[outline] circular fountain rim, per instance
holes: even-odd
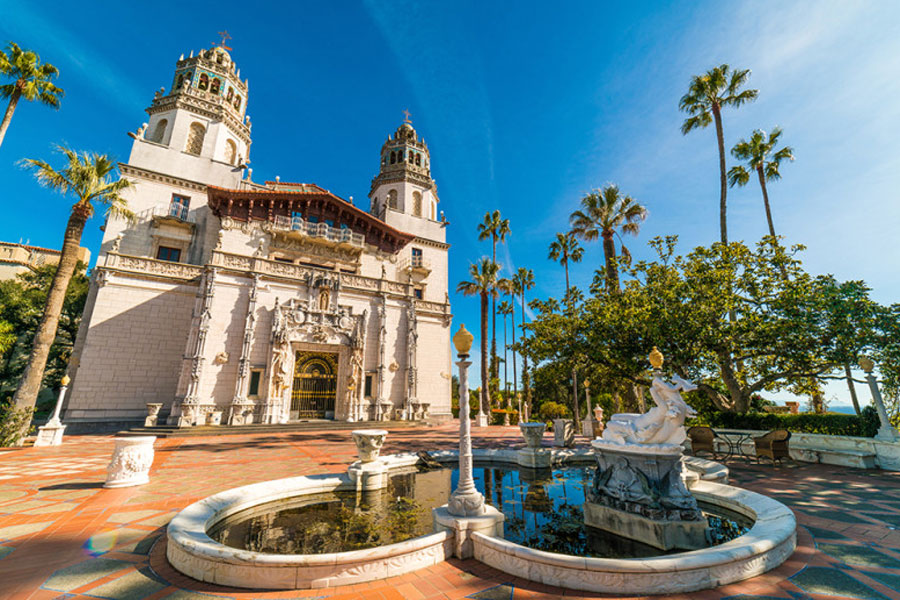
[[[206,532],[225,518],[246,509],[285,498],[356,489],[356,485],[348,475],[342,473],[300,476],[257,483],[226,490],[189,505],[172,519],[167,528],[167,558],[176,569],[194,578],[221,585],[257,589],[315,588],[364,582],[398,575],[441,562],[453,554],[453,533],[443,531],[373,548],[325,554],[268,554],[230,547],[213,540]],[[485,554],[490,552],[563,569],[580,569],[578,573],[603,573],[622,576],[659,576],[661,568],[669,567],[668,575],[741,561],[757,560],[790,542],[790,551],[775,564],[780,564],[794,549],[796,524],[792,511],[778,501],[756,493],[715,482],[727,479],[727,466],[694,457],[684,457],[688,467],[701,475],[691,488],[705,502],[738,512],[754,519],[754,524],[746,534],[718,546],[660,557],[623,559],[579,557],[536,550],[501,539],[474,534],[477,559],[510,573],[510,567],[493,564]],[[590,463],[594,461],[592,449],[552,449],[554,466]],[[476,461],[516,464],[517,449],[474,449],[473,454]],[[414,453],[381,456],[388,472],[414,467],[419,459]],[[591,591],[622,589],[621,577],[614,587],[578,587],[577,581],[541,580],[539,575],[527,572],[514,574],[536,581]],[[681,592],[712,587],[747,578],[747,570],[738,570],[734,577],[727,576],[697,587],[678,588]],[[438,462],[449,463],[458,459],[457,451],[437,451],[431,455]],[[223,563],[228,569],[215,568]]]

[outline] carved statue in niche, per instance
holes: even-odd
[[[327,312],[329,308],[330,304],[330,290],[326,287],[322,287],[319,292],[318,306],[319,310],[323,312]]]
[[[290,355],[290,344],[282,329],[282,333],[276,333],[276,338],[274,341],[272,378],[275,397],[280,397],[283,391],[288,384],[291,375],[289,367]]]

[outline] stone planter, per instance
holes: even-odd
[[[136,437],[115,438],[115,448],[110,462],[107,468],[107,478],[103,488],[114,488],[141,485],[149,482],[149,471],[153,462],[155,436],[142,436]]]
[[[530,449],[537,449],[541,447],[542,438],[546,428],[546,424],[537,422],[530,422],[526,423],[520,423],[519,427],[525,440],[526,447]]]
[[[372,430],[356,430],[352,431],[352,437],[357,447],[359,459],[361,463],[371,463],[378,460],[379,454],[388,433],[386,430]]]
[[[553,421],[554,437],[553,447],[570,447],[574,446],[575,440],[575,434],[574,421],[570,419],[556,419]]]
[[[160,411],[162,407],[162,403],[146,403],[147,411],[147,416],[145,419],[144,427],[153,427],[157,425]]]

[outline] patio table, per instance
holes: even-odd
[[[743,444],[752,441],[753,437],[752,432],[740,430],[724,429],[714,429],[715,433],[724,440],[728,447],[728,451],[725,455],[725,459],[732,458],[739,456],[745,458],[753,458],[753,456],[746,454],[743,450]]]

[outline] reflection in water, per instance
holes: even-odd
[[[225,545],[266,553],[307,554],[339,552],[373,547],[398,542],[432,532],[432,509],[445,504],[458,481],[458,470],[445,470],[394,475],[385,490],[362,493],[322,494],[266,504],[231,516],[210,530],[209,535]],[[475,484],[487,501],[505,514],[504,537],[510,541],[541,550],[580,556],[611,557],[643,557],[664,554],[659,550],[585,526],[582,506],[593,476],[594,467],[575,467],[552,470],[507,469],[490,466],[475,468]],[[709,515],[712,543],[718,544],[743,534],[750,524],[733,515],[726,515],[717,510],[718,515]]]

